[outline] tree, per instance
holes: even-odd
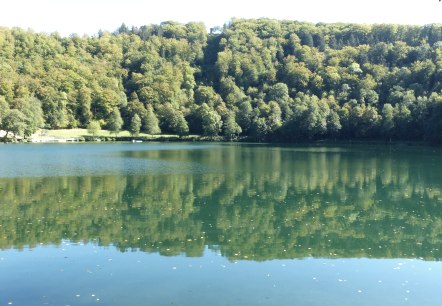
[[[132,136],[138,136],[141,128],[141,120],[137,113],[132,118],[129,130]]]
[[[328,104],[323,99],[319,100],[316,96],[302,95],[298,95],[297,102],[292,120],[292,132],[299,135],[298,137],[310,139],[314,139],[325,134],[327,131],[327,121],[330,111]]]
[[[17,136],[29,137],[39,128],[43,126],[44,122],[41,106],[41,102],[36,98],[34,96],[14,99],[12,105],[12,110],[3,97],[0,96],[0,129],[4,129],[7,133],[13,133],[15,138]]]
[[[148,105],[146,115],[143,121],[144,121],[144,131],[149,134],[153,134],[153,135],[162,133],[161,132],[161,130],[159,126],[159,121],[155,114],[151,105]]]
[[[90,89],[86,87],[82,87],[78,92],[77,96],[78,106],[78,115],[77,115],[81,125],[84,127],[85,126],[89,123],[93,116],[92,112],[91,111],[91,93]]]
[[[442,95],[432,94],[429,105],[429,114],[428,118],[425,123],[425,138],[433,143],[440,144],[442,143],[442,133],[440,132],[442,128]]]
[[[2,121],[1,128],[2,129],[6,131],[6,133],[3,139],[5,143],[9,135],[9,133],[12,133],[15,140],[18,136],[24,136],[26,128],[26,116],[20,111],[16,109],[13,109],[6,111]]]
[[[411,120],[411,116],[412,116],[411,112],[409,108],[406,104],[402,103],[399,103],[394,106],[393,115],[394,113],[394,119],[395,119],[394,123],[396,134],[400,139],[409,139],[410,134],[409,129],[410,131],[412,121]]]
[[[258,117],[254,117],[251,123],[251,134],[256,140],[261,141],[267,136],[268,132],[269,132],[267,123],[265,118],[256,116]]]
[[[216,111],[212,109],[205,103],[203,103],[199,109],[199,113],[201,118],[202,128],[204,134],[210,136],[217,136],[221,130],[222,126],[222,122],[221,117]]]
[[[167,103],[161,107],[159,111],[161,120],[161,125],[162,130],[168,132],[175,133],[181,136],[186,134],[190,131],[187,123],[182,112],[174,108],[171,103]]]
[[[368,105],[364,110],[361,122],[360,123],[362,127],[359,129],[368,137],[377,137],[382,117],[378,113],[378,109],[370,105]]]
[[[268,110],[266,111],[267,121],[267,125],[270,133],[274,132],[281,127],[282,123],[281,113],[282,115],[281,109],[278,103],[277,103],[273,101],[269,102],[267,106]]]
[[[9,105],[8,104],[3,96],[0,96],[0,126],[1,126],[3,119],[9,109]]]
[[[107,125],[110,132],[110,133],[114,133],[117,135],[121,129],[121,128],[123,124],[123,120],[120,113],[119,109],[115,107],[110,115],[110,117]]]
[[[121,34],[128,34],[129,32],[129,28],[124,24],[126,23],[122,23],[120,27],[117,29],[116,33]]]
[[[223,125],[223,133],[227,138],[231,140],[237,137],[242,131],[241,127],[238,124],[235,119],[235,113],[233,112],[229,112],[226,116],[226,118]]]
[[[393,130],[395,125],[394,118],[394,109],[391,104],[387,103],[383,105],[382,112],[382,118],[381,131],[383,136],[391,140]]]
[[[195,103],[202,106],[203,102],[212,107],[221,103],[222,101],[221,97],[217,94],[213,88],[209,86],[199,86],[195,91]]]
[[[94,120],[89,123],[87,127],[87,132],[93,136],[94,137],[96,137],[98,134],[101,128],[99,121]]]
[[[176,133],[180,136],[183,136],[188,134],[189,132],[189,128],[187,123],[182,113],[180,113],[182,112],[178,113],[178,118],[177,123],[175,129]]]
[[[25,100],[26,102],[21,109],[22,112],[25,116],[26,120],[26,125],[24,133],[24,137],[29,137],[44,125],[44,120],[43,113],[40,100],[33,96],[32,96]]]
[[[291,87],[298,88],[296,89],[302,90],[307,88],[310,80],[312,76],[312,72],[308,68],[304,62],[298,62],[292,55],[285,60],[283,73],[284,77],[285,83]]]
[[[342,127],[338,113],[334,110],[331,109],[329,114],[327,117],[327,131],[332,137],[336,137],[339,133]]]
[[[239,104],[239,106],[236,112],[236,119],[241,128],[243,133],[248,133],[249,130],[251,126],[251,122],[253,118],[253,109],[249,100],[245,100]]]
[[[279,106],[281,110],[281,118],[284,120],[291,116],[292,114],[291,103],[292,101],[289,95],[289,91],[288,86],[284,83],[276,83],[276,84],[272,86],[266,96],[266,100],[269,101],[275,101]]]
[[[145,125],[147,118],[147,111],[143,104],[139,99],[137,94],[134,92],[130,95],[130,99],[128,103],[126,108],[124,109],[125,117],[125,121],[129,123],[132,118],[136,113],[140,118],[142,122],[142,125],[141,130],[145,130],[146,129],[144,125]]]

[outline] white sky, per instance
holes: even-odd
[[[138,26],[172,20],[180,22],[201,21],[205,23],[207,27],[221,26],[232,17],[245,18],[258,18],[263,17],[315,22],[395,23],[402,24],[417,24],[442,23],[442,3],[437,0],[367,0],[363,1],[355,0],[265,0],[246,1],[236,0],[131,0],[0,0],[0,26],[30,28],[37,32],[58,32],[62,35],[68,35],[72,33],[95,35],[100,29],[114,31],[124,22],[129,27],[133,25]]]

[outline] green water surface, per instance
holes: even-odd
[[[138,144],[1,145],[0,151],[0,305],[401,305],[439,305],[442,300],[442,170],[442,149],[427,147],[348,145],[342,146],[277,146],[242,144]]]

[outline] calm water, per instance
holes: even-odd
[[[312,305],[440,305],[442,294],[442,149],[399,146],[288,146],[197,144],[60,144],[54,145],[0,145],[0,305]]]

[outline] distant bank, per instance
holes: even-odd
[[[155,142],[238,142],[261,143],[271,143],[281,145],[301,144],[314,146],[323,145],[361,144],[372,145],[417,146],[430,145],[433,143],[422,141],[384,140],[374,139],[367,139],[363,140],[357,139],[326,139],[304,140],[293,142],[269,141],[263,142],[262,140],[251,137],[244,137],[228,138],[221,136],[187,135],[182,136],[170,134],[162,134],[154,135],[146,134],[132,135],[127,131],[121,131],[117,134],[109,132],[108,130],[99,130],[96,135],[90,135],[86,129],[62,129],[58,130],[39,130],[30,137],[26,139],[19,137],[15,138],[10,138],[6,141],[0,141],[0,143],[61,143],[102,142],[130,142],[134,143]],[[4,132],[0,130],[0,140],[4,136]]]

